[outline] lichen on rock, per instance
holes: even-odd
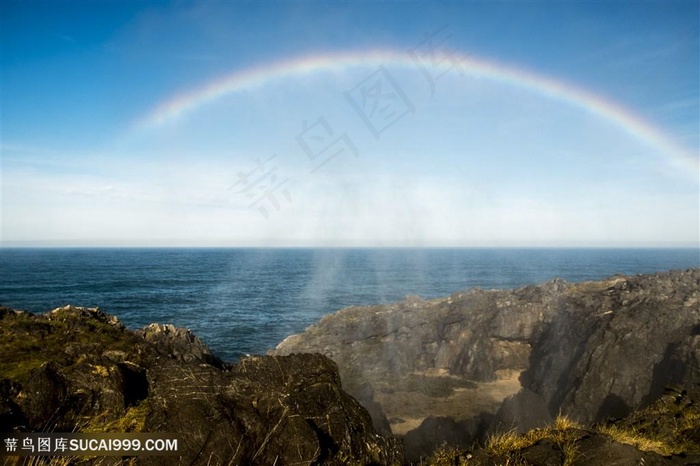
[[[321,354],[246,357],[234,365],[225,364],[211,353],[204,343],[188,330],[154,323],[139,331],[129,331],[115,318],[97,309],[64,306],[41,316],[2,308],[0,314],[0,431],[7,432],[129,432],[172,433],[180,436],[177,464],[248,464],[252,465],[289,464],[401,464],[403,459],[401,442],[376,434],[368,411],[342,390],[336,364]],[[133,460],[141,464],[174,464],[172,457],[146,457]]]

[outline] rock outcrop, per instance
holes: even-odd
[[[5,308],[0,309],[0,431],[111,432],[163,432],[180,434],[179,457],[142,457],[143,464],[248,464],[252,465],[293,464],[401,464],[403,459],[399,441],[379,436],[374,430],[369,413],[342,389],[336,364],[320,354],[246,357],[234,365],[228,365],[216,358],[202,342],[188,331],[170,326],[151,325],[137,332],[128,330],[116,319],[97,310],[67,306],[43,315],[34,315]]]
[[[400,442],[387,436],[392,431],[405,439],[407,460],[416,461],[444,443],[461,448],[447,455],[449,464],[469,459],[469,464],[573,464],[695,464],[700,440],[697,387],[700,382],[700,268],[571,284],[560,280],[513,290],[471,290],[428,301],[413,297],[392,305],[349,308],[325,317],[302,334],[289,337],[268,356],[246,357],[233,366],[221,361],[190,331],[156,323],[134,332],[100,310],[67,306],[41,316],[0,307],[0,431],[165,432],[181,434],[179,464],[401,464],[404,458]],[[464,450],[472,441],[502,431],[511,432],[515,455],[492,448]],[[148,457],[144,464],[172,464],[172,457]],[[560,414],[581,425],[560,425]],[[663,396],[666,386],[684,387]],[[518,440],[516,432],[535,428]],[[652,443],[634,443],[637,436]]]
[[[700,380],[700,269],[690,271],[620,278],[600,283],[597,290],[577,293],[575,285],[533,348],[530,365],[521,378],[524,387],[540,395],[547,403],[552,414],[560,412],[581,422],[596,422],[609,417],[625,417],[635,407],[648,403],[661,395],[665,386],[672,384],[692,385]],[[582,284],[577,287],[585,289],[591,285]]]
[[[700,268],[647,275],[617,276],[594,282],[570,283],[557,279],[541,285],[509,290],[468,290],[446,298],[424,301],[416,297],[385,306],[352,307],[327,316],[301,334],[288,337],[271,353],[279,355],[300,352],[321,352],[338,363],[343,383],[350,394],[358,393],[361,383],[371,383],[376,401],[388,418],[395,433],[406,434],[429,416],[451,417],[457,425],[479,425],[485,414],[494,417],[496,426],[525,429],[546,423],[562,412],[578,422],[594,422],[627,415],[631,409],[654,400],[668,384],[692,385],[700,381]],[[373,410],[375,425],[385,422],[375,406]],[[483,432],[482,428],[462,434],[477,439]],[[510,395],[515,396],[502,406],[503,400]],[[424,440],[425,435],[406,435]]]
[[[547,426],[519,434],[512,431],[494,435],[483,446],[468,450],[456,448],[441,448],[425,463],[429,466],[465,465],[474,466],[497,466],[508,464],[535,466],[558,466],[562,465],[581,466],[630,466],[647,465],[670,466],[692,466],[700,464],[700,386],[689,389],[670,388],[657,400],[645,408],[635,411],[624,419],[587,426],[573,422],[565,417],[559,417]]]

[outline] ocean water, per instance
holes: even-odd
[[[233,361],[246,353],[263,353],[289,335],[300,332],[326,314],[348,306],[393,302],[410,295],[432,298],[473,287],[488,289],[515,287],[538,283],[560,277],[572,282],[599,279],[618,273],[637,274],[700,266],[700,252],[696,249],[159,249],[20,249],[2,248],[0,252],[0,304],[33,312],[44,312],[65,304],[96,307],[116,316],[130,328],[139,328],[152,322],[169,323],[192,329],[224,360]]]

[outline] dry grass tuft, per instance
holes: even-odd
[[[458,448],[454,447],[444,446],[435,451],[432,456],[428,459],[427,464],[431,466],[469,466],[470,464],[468,459],[470,456]]]
[[[665,456],[673,454],[688,453],[700,454],[700,446],[693,438],[693,432],[700,432],[700,406],[696,401],[698,397],[697,389],[692,395],[685,390],[671,388],[660,398],[649,406],[637,411],[630,417],[617,423],[598,426],[600,432],[608,435],[619,442],[631,445],[643,451],[655,452]]]
[[[564,458],[564,466],[571,466],[578,456],[576,442],[580,436],[581,425],[563,416],[559,416],[550,427],[531,430],[524,434],[519,434],[513,431],[495,433],[487,440],[484,450],[488,456],[504,465],[515,466],[520,466],[528,464],[522,456],[523,450],[543,440],[549,440],[555,443],[562,451]],[[461,466],[469,464],[466,456],[455,449],[444,448],[437,451],[429,461],[428,465],[439,466],[457,465]]]
[[[598,427],[598,431],[613,438],[617,442],[633,446],[638,449],[644,451],[652,451],[664,455],[669,455],[674,453],[673,449],[667,444],[657,439],[653,439],[633,429],[621,427],[617,425],[603,425]]]
[[[517,466],[527,465],[524,456],[526,449],[541,441],[547,440],[555,444],[562,453],[564,466],[571,466],[580,458],[579,441],[584,434],[598,434],[610,436],[614,441],[632,446],[642,451],[652,452],[664,456],[675,454],[700,454],[700,446],[694,438],[700,430],[700,403],[695,402],[700,398],[698,389],[685,390],[681,389],[669,389],[668,393],[649,406],[636,411],[629,417],[611,424],[603,424],[592,427],[585,427],[570,419],[561,415],[548,427],[531,430],[524,434],[511,431],[493,434],[479,451],[485,454],[490,464]],[[438,466],[470,466],[480,464],[466,452],[445,447],[436,452],[427,464]]]

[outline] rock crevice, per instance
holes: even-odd
[[[441,299],[423,300],[413,297],[391,305],[349,308],[325,317],[302,334],[285,339],[272,353],[321,352],[337,362],[345,388],[356,396],[362,383],[370,383],[376,396],[371,400],[375,426],[386,422],[382,412],[390,419],[393,433],[405,434],[429,416],[451,418],[453,422],[442,422],[443,426],[454,426],[479,416],[492,415],[497,423],[523,428],[538,425],[562,413],[581,423],[594,423],[610,417],[621,417],[659,396],[668,384],[691,385],[700,382],[700,268],[644,275],[618,276],[594,282],[568,283],[560,279],[512,290],[467,290]],[[448,379],[475,384],[470,389],[433,390]],[[460,433],[475,438],[484,432],[473,431]],[[503,400],[512,394],[513,398],[499,411]],[[529,416],[526,404],[538,407]],[[426,438],[416,433],[406,438]]]
[[[283,464],[402,464],[403,454],[400,442],[375,433],[369,413],[342,389],[336,364],[321,354],[298,354],[286,356],[256,356],[244,358],[234,365],[225,364],[211,353],[204,343],[188,330],[166,325],[153,324],[134,332],[127,329],[115,318],[95,309],[66,306],[42,316],[3,308],[0,311],[0,431],[115,432],[162,432],[180,435],[179,458],[165,457],[135,458],[135,464],[241,464],[260,465]]]

